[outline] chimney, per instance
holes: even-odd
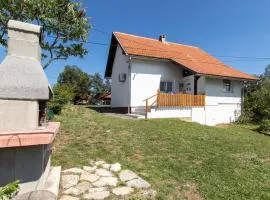
[[[165,44],[166,42],[166,35],[162,34],[159,36],[159,41]]]
[[[2,63],[0,65],[0,131],[27,130],[32,130],[37,128],[39,124],[38,120],[42,117],[38,114],[43,107],[44,103],[50,98],[52,94],[48,80],[40,62],[41,55],[40,40],[40,35],[41,27],[36,25],[21,22],[13,20],[8,21],[8,52]]]
[[[9,20],[8,25],[8,55],[17,56],[23,56],[36,59],[40,61],[41,59],[40,39],[41,37],[41,27],[37,25],[25,23],[18,21],[13,20]]]

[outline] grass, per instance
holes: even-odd
[[[270,199],[270,137],[256,133],[248,126],[234,126],[208,127],[193,123],[184,122],[178,119],[160,119],[144,120],[122,119],[114,117],[110,117],[81,106],[69,106],[54,120],[61,121],[61,130],[56,139],[53,151],[53,164],[66,168],[88,164],[89,159],[101,159],[110,162],[120,162],[124,168],[131,169],[149,181],[157,192],[158,199],[229,199]]]

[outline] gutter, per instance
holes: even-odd
[[[133,57],[129,56],[128,63],[129,63],[128,68],[128,114],[132,113],[131,112],[131,73],[132,61],[131,63],[132,58]]]

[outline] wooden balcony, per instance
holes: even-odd
[[[156,104],[158,108],[163,107],[183,107],[200,106],[205,106],[205,95],[198,95],[186,94],[178,93],[174,94],[170,94],[158,92],[157,95],[157,104]]]
[[[151,109],[153,106],[157,108],[177,107],[198,107],[205,106],[205,95],[198,95],[188,94],[178,93],[174,94],[162,93],[158,91],[157,94],[154,95],[146,99],[145,100],[146,103],[145,108],[145,117],[147,120],[147,113],[151,111]],[[156,99],[153,98],[156,97]],[[152,99],[152,101],[149,100]],[[150,103],[151,101],[151,105]]]

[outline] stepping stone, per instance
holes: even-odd
[[[63,195],[60,199],[61,200],[79,200],[79,198],[67,195]]]
[[[112,164],[110,167],[110,171],[114,172],[118,172],[121,171],[121,165],[118,163],[114,163],[116,164]]]
[[[78,189],[83,193],[85,193],[90,187],[91,189],[91,184],[88,182],[81,182],[75,187]]]
[[[84,194],[83,196],[83,199],[94,200],[102,200],[110,196],[110,192],[105,190],[105,191],[89,192],[88,194]]]
[[[96,166],[100,166],[106,163],[105,161],[101,160],[100,161],[96,161],[95,164]]]
[[[89,173],[90,172],[85,171],[81,174],[80,181],[87,181],[92,183],[93,182],[97,181],[100,177],[98,175]]]
[[[138,175],[133,172],[129,170],[122,170],[119,175],[120,180],[124,182],[127,181],[137,178],[138,178]]]
[[[93,166],[83,166],[83,169],[84,171],[93,172],[95,171],[97,167],[95,166],[91,167]]]
[[[99,192],[107,190],[107,188],[105,187],[97,187],[93,188],[89,188],[88,192],[89,191],[91,193],[95,192]]]
[[[67,195],[78,196],[83,193],[82,191],[75,187],[72,187],[68,189],[63,192],[63,194]]]
[[[112,188],[112,193],[118,196],[123,196],[128,195],[133,192],[134,192],[134,189],[130,187],[117,187],[113,189]]]
[[[67,189],[73,186],[77,185],[77,184],[79,181],[79,176],[77,175],[63,175],[62,177],[61,184],[64,189]]]
[[[97,169],[95,173],[99,176],[108,177],[109,177],[113,176],[112,172],[108,171],[110,170],[102,169]]]
[[[92,184],[97,187],[110,186],[117,186],[118,180],[116,177],[102,177],[97,181]]]
[[[80,168],[74,167],[76,168],[72,168],[68,169],[62,171],[63,174],[80,174],[84,171]]]
[[[137,189],[148,188],[151,186],[148,182],[141,178],[138,178],[131,180],[127,182],[127,186],[132,187]]]
[[[106,163],[102,165],[102,168],[106,169],[110,169],[110,167],[111,165]]]

